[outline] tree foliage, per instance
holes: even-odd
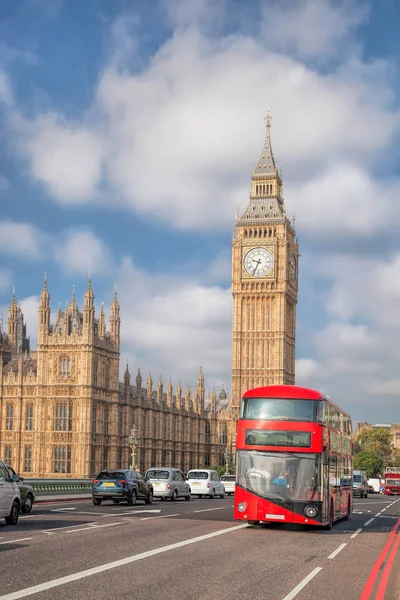
[[[368,478],[376,477],[382,473],[383,464],[383,460],[379,454],[372,450],[363,450],[355,455],[354,460],[354,469],[359,470],[365,471]]]
[[[398,467],[400,468],[400,448],[397,448],[393,450],[389,466]]]
[[[220,476],[224,475],[226,470],[225,467],[219,466],[206,466],[201,468],[206,469],[211,469],[217,471],[217,472],[219,475]],[[229,468],[229,473],[232,473],[232,468]]]
[[[374,452],[380,456],[383,462],[383,467],[390,465],[392,456],[394,449],[392,441],[392,435],[389,429],[381,427],[376,427],[369,429],[363,429],[356,433],[354,444],[354,451],[356,456],[363,451]]]

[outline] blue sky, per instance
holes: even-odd
[[[295,214],[301,251],[297,336],[297,382],[322,389],[350,411],[355,421],[400,421],[400,350],[399,131],[399,3],[393,0],[371,2],[314,0],[293,1],[129,0],[20,0],[3,0],[0,9],[0,308],[5,323],[13,285],[21,301],[31,337],[35,346],[38,297],[46,270],[53,311],[70,299],[73,284],[81,300],[90,269],[97,306],[110,304],[115,283],[118,287],[122,314],[122,366],[128,358],[133,373],[140,366],[145,377],[150,366],[154,375],[193,385],[202,363],[207,386],[230,385],[231,345],[230,242],[237,204],[243,212],[248,201],[251,168],[263,148],[265,108],[271,106],[273,148],[278,165],[283,168],[284,192],[288,215]]]

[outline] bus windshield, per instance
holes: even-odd
[[[389,486],[400,486],[400,479],[395,479],[387,478],[386,481],[386,485]]]
[[[312,453],[297,454],[276,452],[272,453],[253,451],[237,451],[237,482],[243,488],[256,494],[260,497],[277,501],[300,500],[321,500],[320,477],[320,455]]]
[[[306,421],[310,422],[316,420],[315,410],[317,401],[313,400],[292,399],[270,398],[243,398],[241,405],[241,413],[240,418],[244,419],[265,420],[300,421]]]

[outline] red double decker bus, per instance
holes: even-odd
[[[234,502],[234,519],[246,520],[251,524],[257,524],[261,521],[293,523],[323,526],[329,529],[337,519],[348,519],[353,507],[352,488],[353,452],[351,418],[325,395],[317,391],[292,385],[272,385],[249,390],[243,395],[237,427],[236,450],[236,461],[237,477]]]

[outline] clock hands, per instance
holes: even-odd
[[[261,259],[258,259],[257,261],[253,259],[252,262],[253,262],[257,263],[254,269],[253,274],[254,276],[255,274],[257,269],[261,262],[262,262]]]

